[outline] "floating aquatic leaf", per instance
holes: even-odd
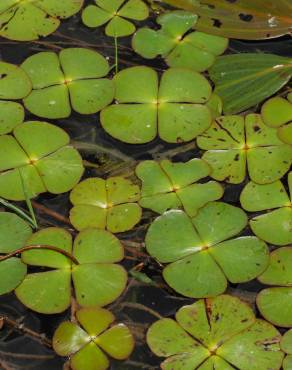
[[[210,109],[212,116],[213,119],[215,119],[221,116],[222,115],[223,107],[223,103],[221,98],[217,94],[213,93],[212,94],[209,100],[206,104],[206,106]]]
[[[262,370],[279,369],[282,363],[283,355],[279,346],[281,335],[273,326],[265,321],[257,319],[249,306],[235,297],[224,295],[217,297],[198,301],[191,305],[180,308],[176,314],[176,320],[165,318],[153,323],[147,333],[147,342],[150,348],[157,356],[167,358],[160,366],[165,370],[176,369],[189,370],[193,369],[208,370],[214,369],[227,370],[235,369],[244,370]]]
[[[248,183],[243,190],[240,197],[241,204],[244,209],[250,212],[268,211],[260,215],[253,217],[250,221],[250,225],[253,232],[260,238],[272,244],[279,245],[287,245],[292,243],[292,201],[286,191],[284,186],[279,180],[273,183],[264,185],[259,185],[252,182]],[[288,180],[290,196],[292,197],[292,171],[288,175]]]
[[[196,216],[198,210],[210,201],[219,200],[222,196],[224,191],[222,187],[219,183],[212,181],[205,183],[196,183],[210,174],[211,170],[208,164],[200,159],[193,159],[185,163],[173,163],[168,160],[164,160],[160,162],[150,161],[144,161],[138,164],[136,168],[136,175],[142,182],[142,189],[140,205],[145,208],[149,208],[156,212],[161,214],[167,210],[175,208],[183,208],[190,217]]]
[[[114,95],[114,86],[112,81],[104,77],[109,73],[109,65],[106,59],[100,54],[94,51],[83,48],[69,48],[61,51],[58,55],[52,52],[41,52],[33,55],[26,59],[22,65],[22,67],[30,77],[32,82],[33,90],[29,96],[24,99],[25,106],[29,111],[38,116],[53,119],[69,117],[71,112],[71,107],[80,114],[92,114],[97,112],[112,102]]]
[[[278,135],[281,140],[286,143],[292,145],[292,104],[290,101],[280,97],[274,97],[265,102],[262,107],[261,113],[264,123],[270,127],[278,128]]]
[[[101,111],[101,123],[104,129],[113,137],[127,143],[138,144],[150,142],[159,134],[160,138],[171,143],[190,141],[207,129],[211,123],[211,113],[206,104],[211,95],[211,86],[205,77],[194,71],[187,69],[171,68],[164,72],[159,83],[158,74],[150,67],[138,66],[125,69],[114,76],[114,80],[116,87],[115,99],[118,104],[114,104]]]
[[[150,255],[162,263],[168,263],[163,272],[164,278],[169,285],[180,294],[190,297],[199,298],[214,296],[223,293],[227,286],[227,280],[233,283],[245,282],[251,280],[263,272],[268,264],[268,250],[266,244],[258,238],[251,236],[232,238],[244,229],[247,223],[246,214],[239,208],[220,202],[211,202],[199,210],[197,216],[193,218],[188,217],[183,211],[177,210],[168,211],[154,221],[149,228],[146,237],[146,248]]]
[[[247,170],[251,180],[256,183],[261,184],[271,183],[281,178],[290,168],[292,161],[292,146],[284,143],[278,138],[276,129],[268,127],[263,123],[260,115],[254,114],[250,114],[245,117],[241,116],[223,116],[214,120],[210,128],[197,138],[197,143],[200,148],[206,150],[202,158],[208,162],[212,169],[211,175],[214,179],[236,184],[243,182],[246,176]]]
[[[215,63],[209,71],[210,77],[215,85],[215,92],[223,99],[223,109],[225,114],[235,114],[243,111],[256,105],[272,95],[282,88],[290,79],[292,74],[292,60],[287,58],[271,54],[242,53],[223,56],[217,58]]]
[[[148,59],[152,59],[160,55],[164,58],[169,67],[174,67],[190,68],[200,72],[205,71],[213,64],[217,56],[224,52],[228,45],[228,39],[219,36],[215,36],[199,32],[188,33],[194,26],[197,20],[197,15],[183,11],[172,11],[164,14],[157,18],[157,22],[162,28],[157,31],[146,27],[138,30],[134,36],[132,42],[133,49],[139,54]]]
[[[31,228],[25,221],[15,214],[8,212],[0,212],[0,254],[6,254],[14,251],[24,246],[27,239],[31,236],[32,232]],[[11,258],[0,262],[0,295],[5,294],[15,289],[23,280],[27,271],[26,265],[18,258],[13,257]]]
[[[291,370],[292,368],[292,329],[288,330],[283,336],[280,344],[281,348],[287,355],[285,358],[283,362],[283,370]]]
[[[142,212],[140,207],[137,203],[140,197],[140,191],[139,186],[135,185],[130,181],[121,177],[111,177],[105,180],[98,178],[89,178],[78,184],[72,191],[70,195],[70,199],[74,206],[70,212],[70,221],[77,230],[82,230],[91,227],[106,229],[114,233],[123,232],[131,229],[140,221]]]
[[[110,363],[107,355],[118,360],[124,360],[130,356],[134,348],[134,339],[129,329],[122,323],[114,324],[115,318],[111,311],[101,308],[83,308],[76,312],[78,323],[73,323],[68,321],[62,322],[55,332],[53,339],[53,349],[61,356],[70,356],[70,364],[73,370],[105,370],[109,367]]]
[[[71,235],[63,229],[57,228],[48,228],[35,233],[27,240],[27,245],[46,245],[56,247],[73,255],[80,264],[75,264],[65,256],[58,252],[42,249],[22,252],[22,261],[29,265],[51,268],[47,271],[28,274],[16,290],[16,294],[20,301],[31,309],[41,313],[46,313],[50,314],[64,311],[69,307],[71,295],[71,277],[73,281],[77,303],[84,307],[91,306],[104,306],[115,300],[124,290],[127,280],[127,274],[123,267],[115,263],[122,260],[124,255],[123,247],[115,236],[106,231],[92,228],[87,229],[78,234],[72,247]]]
[[[24,189],[27,194],[28,198],[33,198],[39,194],[47,191],[56,194],[67,192],[73,188],[79,181],[83,173],[83,167],[82,160],[78,152],[73,147],[69,145],[70,139],[66,132],[60,128],[45,122],[30,121],[19,125],[15,128],[12,135],[4,135],[0,136],[0,197],[11,200],[26,200],[26,195]]]
[[[0,6],[0,36],[13,40],[24,41],[36,40],[41,36],[46,36],[54,32],[60,26],[60,20],[68,18],[78,12],[81,8],[83,4],[83,0],[32,0],[27,1],[11,0],[2,0]]]
[[[148,8],[142,0],[110,0],[112,1],[104,0],[95,0],[96,5],[89,5],[83,10],[82,17],[83,22],[86,26],[95,28],[106,24],[105,32],[107,36],[118,37],[128,36],[134,33],[136,29],[131,20],[141,21],[146,19],[149,14]]]
[[[273,285],[273,287],[262,290],[257,297],[257,305],[264,318],[278,326],[287,327],[292,327],[292,247],[284,247],[273,251],[270,256],[270,262],[268,267],[258,279],[264,284],[269,285]]]
[[[8,100],[10,99],[12,100],[21,99],[27,96],[31,91],[32,87],[31,82],[28,76],[23,69],[15,65],[3,62],[0,62],[0,99]]]
[[[24,117],[24,110],[22,105],[16,102],[8,101],[0,101],[0,135],[6,134],[11,132],[16,126],[22,123],[23,123]]]
[[[280,36],[291,33],[292,27],[292,5],[290,1],[282,0],[273,1],[269,0],[206,0],[202,1],[196,0],[157,0],[189,11],[192,11],[200,16],[195,28],[208,33],[233,38],[252,40],[271,38]]]

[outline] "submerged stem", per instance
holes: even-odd
[[[116,36],[114,37],[115,47],[115,73],[117,74],[119,70],[119,63],[118,56],[119,58],[118,51],[118,40]]]
[[[25,185],[24,179],[20,168],[18,171],[20,176],[22,189],[25,197],[26,204],[32,219],[33,225],[35,229],[38,229],[38,224],[35,215],[33,207]]]
[[[36,202],[37,201],[32,201],[32,204],[36,210],[37,209],[40,212],[46,214],[55,219],[63,223],[67,224],[71,226],[70,220],[64,216],[55,211],[54,211],[47,207],[43,205]]]
[[[20,208],[2,198],[0,198],[0,204],[1,204],[5,207],[11,210],[12,210],[21,217],[25,220],[29,222],[32,227],[34,227],[34,223],[30,216],[24,211]]]
[[[3,256],[0,256],[0,262],[2,262],[11,258],[18,254],[22,253],[26,251],[33,250],[44,249],[54,251],[59,253],[65,256],[71,260],[74,264],[79,265],[79,263],[78,261],[73,255],[66,251],[59,248],[53,246],[43,245],[33,245],[31,246],[26,246],[16,250],[10,253]]]

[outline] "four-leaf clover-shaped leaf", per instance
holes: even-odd
[[[114,323],[115,319],[114,315],[106,309],[94,307],[95,308],[82,308],[76,312],[76,317],[79,323],[75,323],[68,321],[62,322],[55,332],[53,338],[53,347],[57,354],[61,356],[70,356],[70,364],[73,370],[106,370],[110,365],[107,355],[117,360],[123,360],[129,357],[134,348],[134,339],[129,329],[123,323]]]
[[[263,290],[258,294],[256,299],[259,310],[265,319],[278,326],[285,327],[292,327],[292,247],[283,247],[273,251],[270,256],[270,262],[268,268],[258,278],[261,283],[272,286]]]
[[[292,93],[287,95],[287,100],[281,97],[274,97],[265,102],[262,107],[261,113],[264,123],[270,127],[277,128],[279,138],[284,142],[292,145]]]
[[[14,200],[23,200],[27,197],[32,198],[43,192],[50,192],[54,194],[58,194],[66,192],[70,190],[79,182],[84,170],[81,157],[76,149],[69,145],[70,139],[67,133],[59,127],[44,122],[30,121],[19,125],[15,128],[12,135],[4,135],[0,136],[0,196],[7,199]]]
[[[161,139],[171,143],[177,143],[191,140],[206,130],[211,125],[211,111],[205,104],[209,100],[212,90],[210,85],[205,77],[194,71],[187,69],[171,68],[164,72],[159,83],[158,76],[155,70],[144,66],[138,66],[125,69],[115,75],[114,80],[116,88],[115,98],[117,103],[105,108],[101,113],[101,123],[104,129],[113,137],[127,143],[138,144],[150,142],[159,134]]]
[[[94,51],[83,48],[69,48],[61,51],[58,56],[55,52],[42,52],[32,55],[23,62],[22,67],[27,73],[32,82],[33,90],[24,100],[25,107],[31,112],[36,115],[42,117],[55,119],[69,117],[71,112],[71,107],[80,114],[92,114],[97,112],[112,102],[114,95],[114,86],[112,81],[104,77],[109,73],[109,65],[106,59],[100,54]]]
[[[277,245],[287,245],[292,243],[292,200],[287,193],[285,188],[281,181],[277,181],[270,184],[261,185],[251,182],[246,185],[241,194],[240,199],[242,207],[246,210],[250,212],[269,211],[254,217],[250,221],[251,228],[255,235],[269,243]],[[292,196],[292,171],[288,175],[288,185],[291,198]]]
[[[142,188],[140,205],[145,208],[149,208],[158,213],[162,213],[170,209],[183,208],[189,216],[194,217],[199,209],[211,201],[217,200],[221,198],[224,191],[222,187],[219,183],[212,181],[205,183],[196,183],[210,174],[211,170],[208,164],[204,161],[200,159],[193,159],[185,163],[173,163],[168,160],[163,160],[160,162],[150,161],[142,161],[136,168],[136,174],[142,182]]]
[[[35,40],[42,36],[46,36],[54,32],[60,26],[60,19],[66,19],[78,12],[81,8],[84,0],[5,0],[1,0],[0,9],[0,36],[10,39],[20,41],[26,41]]]
[[[142,0],[95,0],[96,5],[90,5],[85,8],[82,14],[82,18],[83,22],[86,26],[95,28],[106,24],[105,32],[107,36],[116,37],[121,37],[130,35],[135,32],[135,25],[130,20],[134,20],[141,21],[146,19],[149,14],[148,8]]]
[[[234,369],[243,370],[263,370],[280,369],[283,357],[283,353],[280,348],[281,335],[272,325],[265,321],[256,318],[252,310],[247,304],[232,296],[223,295],[215,298],[200,300],[191,305],[181,307],[176,314],[176,320],[164,318],[152,324],[147,333],[147,343],[151,349],[157,356],[167,358],[161,365],[161,369],[168,370],[174,369],[189,370],[199,369],[204,370],[214,369],[223,370],[230,370]]]
[[[223,293],[227,286],[227,280],[233,283],[245,282],[253,279],[263,272],[268,264],[269,255],[266,244],[256,237],[250,236],[232,238],[244,229],[247,224],[247,216],[241,209],[222,202],[210,202],[198,211],[196,217],[190,219],[185,212],[178,210],[172,210],[165,213],[154,221],[149,228],[146,237],[146,248],[150,255],[162,263],[168,263],[163,272],[163,276],[166,282],[177,292],[188,297],[200,298],[213,296]]]
[[[5,254],[13,252],[24,246],[26,241],[31,235],[32,231],[29,225],[21,218],[15,214],[8,212],[0,212],[0,254]],[[5,294],[15,289],[23,280],[27,271],[26,265],[18,258],[14,257],[0,262],[0,295]]]
[[[211,35],[200,32],[195,32],[189,33],[196,23],[197,19],[197,15],[184,11],[172,11],[164,14],[157,18],[157,23],[162,27],[157,31],[146,27],[139,29],[133,37],[132,45],[134,50],[143,57],[148,59],[152,59],[160,55],[164,58],[167,64],[171,67],[179,67],[190,68],[200,72],[204,71],[210,67],[214,62],[216,57],[224,52],[228,44],[228,39],[218,36]]]
[[[121,177],[111,177],[105,180],[100,178],[90,178],[83,181],[76,186],[72,191],[70,195],[70,199],[74,206],[70,212],[70,221],[77,230],[82,230],[91,227],[106,229],[113,233],[122,232],[132,229],[140,220],[142,212],[140,206],[136,203],[140,198],[140,191],[139,186],[135,185],[130,181]]]
[[[56,247],[69,253],[77,260],[78,264],[74,263],[67,257],[60,253],[50,250],[41,249],[22,252],[22,261],[28,265],[46,267],[49,271],[28,274],[15,291],[19,300],[29,308],[37,312],[50,314],[62,312],[70,306],[71,290],[71,278],[73,281],[75,293],[78,304],[85,307],[94,305],[103,306],[113,302],[123,291],[127,282],[127,274],[123,267],[115,263],[122,260],[124,255],[123,247],[117,238],[107,231],[96,229],[87,229],[78,234],[74,242],[73,249],[71,236],[66,230],[58,228],[47,228],[35,233],[27,240],[26,245],[40,245]]]
[[[281,178],[290,168],[292,161],[292,146],[284,143],[278,138],[276,129],[268,127],[263,123],[260,115],[254,114],[250,114],[245,117],[239,116],[225,116],[216,119],[208,130],[198,137],[197,143],[200,148],[206,150],[202,158],[206,160],[212,168],[211,177],[217,180],[238,184],[244,181],[248,169],[250,179],[256,183],[261,184],[271,183]]]

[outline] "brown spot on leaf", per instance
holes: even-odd
[[[218,19],[212,18],[213,24],[214,27],[219,28],[222,26],[222,22]]]
[[[244,21],[245,22],[249,22],[253,19],[253,15],[249,14],[240,13],[239,16],[240,20]]]

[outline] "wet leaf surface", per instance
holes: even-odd
[[[264,242],[252,236],[233,238],[244,229],[247,223],[247,218],[244,212],[240,209],[221,202],[211,202],[199,210],[198,215],[191,219],[183,211],[175,210],[168,211],[154,221],[148,230],[146,237],[146,247],[149,254],[160,262],[169,264],[163,269],[163,276],[167,283],[177,292],[188,297],[200,298],[213,296],[224,292],[227,286],[227,280],[236,283],[251,280],[265,270],[268,264],[268,251]]]
[[[171,68],[164,72],[159,82],[158,76],[155,70],[148,67],[139,66],[126,69],[115,75],[116,92],[115,97],[117,103],[106,108],[101,113],[101,123],[106,132],[117,139],[130,144],[141,144],[153,141],[158,134],[162,140],[171,143],[179,143],[192,140],[211,125],[211,111],[205,106],[211,95],[211,86],[205,77],[194,71],[186,69]]]
[[[196,183],[210,174],[211,169],[206,162],[199,159],[193,159],[185,163],[173,163],[167,160],[159,162],[151,161],[145,161],[140,163],[136,168],[136,175],[142,180],[142,187],[140,205],[145,208],[149,208],[156,212],[161,214],[170,209],[183,208],[189,216],[194,217],[199,209],[209,202],[217,200],[221,198],[224,191],[220,184],[213,181],[205,183]]]
[[[127,231],[133,228],[140,220],[143,212],[137,202],[140,198],[140,190],[139,186],[135,185],[130,181],[122,177],[112,177],[105,180],[98,178],[92,178],[85,180],[77,185],[72,191],[70,195],[70,199],[74,206],[70,211],[70,220],[73,226],[78,230],[82,230],[91,227],[95,227],[108,230],[114,233]]]
[[[292,194],[292,172],[288,173],[289,194],[287,193],[283,184],[279,181],[270,184],[262,185],[256,184],[252,182],[248,183],[243,190],[240,197],[241,204],[243,208],[250,212],[261,211],[267,211],[267,212],[252,218],[251,217],[250,224],[252,231],[260,238],[272,244],[279,245],[287,245],[292,243],[292,237],[291,233],[292,225],[292,215],[291,200],[290,198]]]
[[[197,20],[197,16],[191,13],[181,11],[167,12],[156,19],[157,23],[162,27],[158,31],[148,28],[142,28],[137,31],[134,36],[132,42],[133,49],[142,56],[147,59],[152,59],[160,55],[164,58],[169,67],[191,68],[198,72],[202,72],[209,68],[215,61],[216,57],[224,52],[228,45],[228,39],[222,37],[214,36],[200,32],[188,33],[195,25]]]
[[[134,338],[126,325],[119,323],[109,327],[115,320],[114,316],[110,311],[100,308],[83,308],[77,312],[77,318],[81,327],[76,323],[68,322],[63,322],[57,329],[53,338],[53,346],[56,352],[62,356],[70,356],[70,361],[71,365],[74,370],[86,369],[91,370],[106,370],[109,366],[109,360],[107,355],[115,359],[122,360],[126,359],[132,353],[134,346]]]
[[[215,298],[200,300],[191,305],[182,307],[176,314],[176,321],[169,319],[162,319],[154,323],[149,329],[147,335],[147,342],[153,352],[160,357],[168,357],[161,365],[161,369],[208,369],[212,366],[217,369],[264,369],[278,369],[281,365],[283,354],[280,350],[280,333],[269,323],[256,318],[250,307],[236,298],[227,295],[223,295]]]
[[[235,114],[246,110],[255,106],[274,94],[279,90],[291,79],[292,69],[291,58],[284,58],[278,55],[249,53],[235,54],[219,57],[209,71],[210,77],[215,85],[215,92],[223,99],[223,110],[225,114]]]
[[[105,30],[106,35],[112,37],[123,37],[128,36],[134,33],[136,29],[135,25],[130,21],[143,21],[148,17],[149,13],[147,5],[141,0],[131,0],[127,1],[121,0],[114,0],[110,1],[104,0],[95,0],[96,5],[90,5],[85,8],[82,13],[82,19],[84,24],[90,28],[94,28],[106,25]]]
[[[17,126],[13,131],[13,135],[0,135],[0,196],[6,199],[13,200],[23,200],[35,197],[39,194],[47,191],[56,194],[67,192],[80,180],[84,170],[81,158],[77,150],[70,146],[70,139],[66,132],[58,127],[48,123],[36,121],[29,121]]]
[[[279,0],[275,3],[274,1],[258,0],[206,0],[202,1],[196,0],[163,0],[162,2],[169,4],[173,6],[192,11],[200,16],[200,18],[196,25],[199,30],[213,34],[233,38],[250,40],[267,39],[273,37],[278,37],[290,33],[292,26],[292,19],[291,15],[292,9],[292,5],[289,1],[283,0]]]
[[[73,280],[77,302],[84,307],[97,305],[102,306],[106,305],[118,298],[125,288],[127,281],[127,274],[123,267],[115,263],[122,260],[124,255],[123,249],[118,239],[107,231],[95,229],[87,229],[77,235],[72,250],[72,236],[65,230],[58,228],[47,228],[36,233],[27,241],[27,245],[46,245],[53,246],[73,254],[79,263],[78,265],[74,264],[66,257],[60,253],[49,250],[35,250],[22,253],[22,261],[28,265],[48,267],[54,270],[28,274],[23,282],[16,290],[17,297],[24,305],[37,312],[50,314],[63,312],[69,307],[71,296],[71,277]]]
[[[55,31],[60,26],[60,19],[65,19],[70,17],[79,11],[83,4],[83,0],[62,0],[62,2],[55,0],[37,0],[29,1],[7,0],[2,0],[0,7],[0,36],[13,40],[26,41],[35,40],[42,36],[47,36]]]
[[[238,184],[244,181],[248,172],[250,179],[254,182],[260,184],[265,184],[273,182],[280,179],[290,168],[292,161],[292,147],[282,142],[278,137],[276,129],[266,126],[263,122],[260,115],[256,114],[250,114],[245,117],[241,116],[225,116],[215,119],[210,128],[197,138],[197,143],[200,148],[206,151],[201,158],[207,161],[212,169],[211,176],[216,180],[229,182],[234,184]]]
[[[114,87],[112,81],[104,77],[109,73],[109,66],[107,60],[100,54],[92,50],[81,48],[68,48],[61,51],[58,55],[52,52],[43,52],[32,55],[22,63],[22,67],[31,79],[33,90],[24,100],[24,105],[29,111],[38,116],[53,119],[65,118],[70,116],[71,112],[71,108],[81,114],[93,114],[99,111],[113,101],[114,91]]]

